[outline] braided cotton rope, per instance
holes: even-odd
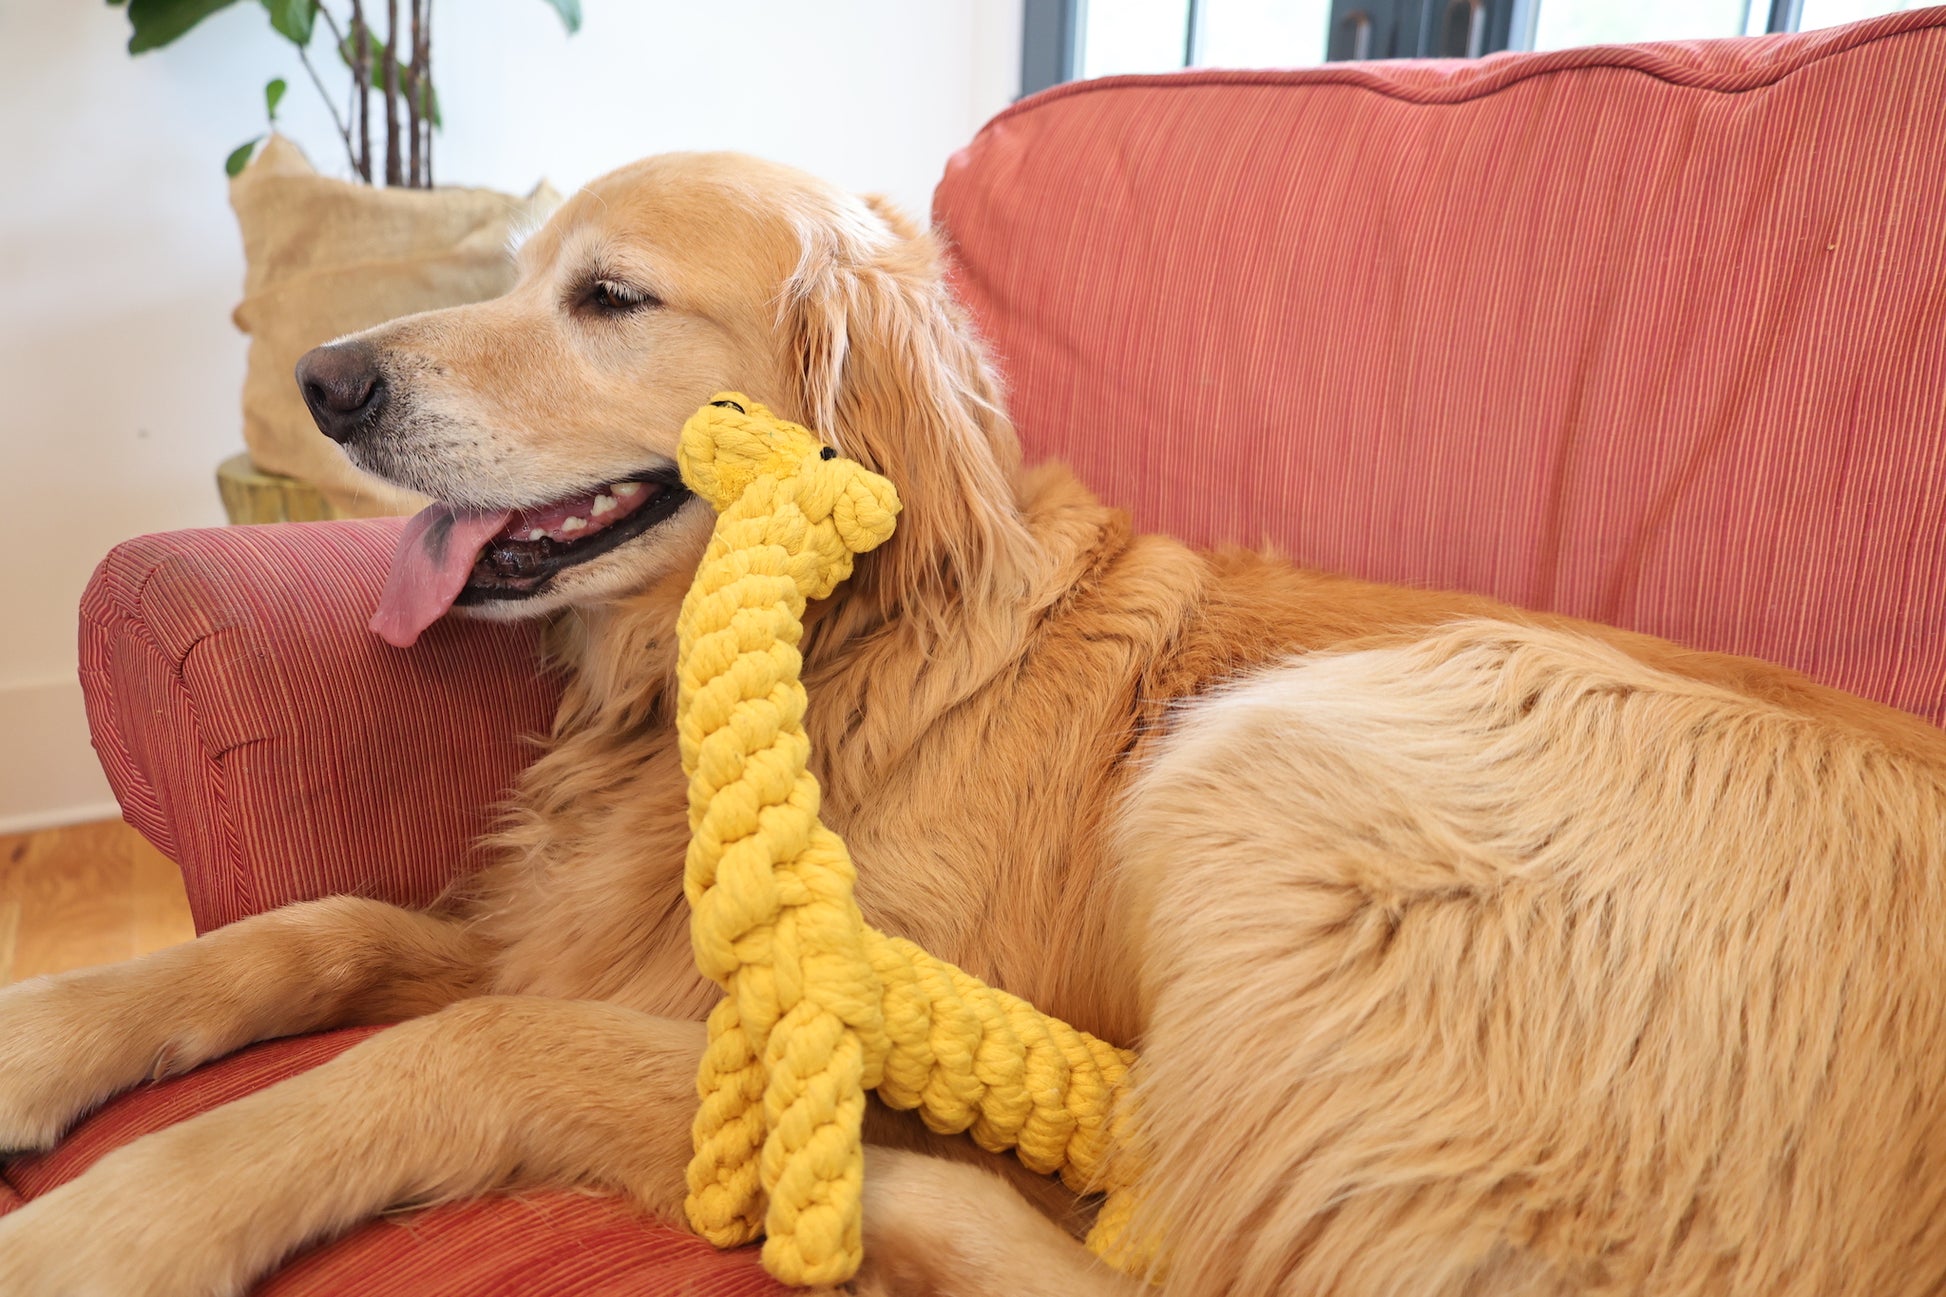
[[[685,482],[721,515],[680,614],[677,727],[689,794],[691,839],[684,872],[696,966],[727,992],[709,1018],[686,1209],[694,1229],[719,1247],[765,1237],[765,1268],[794,1285],[841,1283],[860,1265],[864,1092],[874,1088],[891,1107],[917,1110],[934,1131],[967,1132],[988,1151],[1015,1150],[1025,1165],[1085,1190],[1110,1191],[1089,1246],[1122,1265],[1143,1259],[1121,1240],[1133,1199],[1128,1158],[1106,1159],[1128,1137],[1127,1074],[1134,1057],[865,924],[853,898],[854,869],[843,841],[819,821],[820,787],[809,771],[799,644],[807,601],[825,597],[851,573],[854,558],[889,539],[900,506],[892,485],[741,394],[721,393],[684,426],[678,458]]]

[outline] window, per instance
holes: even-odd
[[[1023,89],[1027,93],[1061,81],[1121,74],[1173,71],[1189,66],[1306,66],[1323,62],[1333,0],[1026,0]]]
[[[1404,57],[1473,57],[1508,48],[1546,50],[1591,44],[1703,38],[1822,28],[1919,6],[1932,0],[1025,0],[1023,92],[1082,77],[1172,71],[1191,66],[1294,67],[1334,60]]]
[[[1213,66],[1261,66],[1266,60],[1273,65],[1302,66],[1325,61],[1324,34],[1330,16],[1330,0],[1205,0],[1198,6],[1202,29],[1196,63]]]
[[[1920,8],[1937,0],[1801,0],[1801,16],[1795,30],[1810,30],[1853,22],[1888,13]]]
[[[1625,5],[1611,0],[1538,0],[1533,9],[1531,37],[1515,47],[1545,50],[1591,44],[1654,40],[1673,40],[1811,30],[1844,24],[1920,6],[1920,0],[1637,0]]]
[[[1760,33],[1769,29],[1769,0],[1640,0],[1617,4],[1608,0],[1542,0],[1536,7],[1531,38],[1525,43],[1526,49],[1549,50],[1588,45],[1661,40],[1686,40]]]
[[[1085,78],[1180,69],[1193,63],[1192,8],[1200,10],[1202,5],[1192,6],[1188,0],[1098,0],[1078,6],[1080,21],[1080,76]]]

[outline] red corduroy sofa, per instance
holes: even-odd
[[[1270,73],[1204,72],[1063,86],[1005,111],[948,167],[933,213],[952,243],[958,285],[1004,367],[1029,453],[1063,458],[1143,524],[1202,542],[1272,543],[1305,563],[1381,579],[1469,589],[1777,661],[1940,722],[1946,718],[1946,8],[1802,36]],[[344,890],[421,903],[480,858],[470,845],[544,729],[558,684],[536,671],[532,629],[451,621],[402,654],[364,632],[397,524],[352,523],[186,532],[131,540],[105,559],[82,605],[82,668],[95,742],[129,821],[181,863],[202,929],[288,902]],[[460,1204],[366,1227],[295,1259],[263,1294],[741,1294],[773,1291],[749,1251],[723,1255],[600,1197],[558,1194]],[[50,1154],[5,1165],[0,1211],[62,1183],[115,1144],[322,1061],[366,1030],[274,1042],[110,1103]]]

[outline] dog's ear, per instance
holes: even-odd
[[[945,285],[934,241],[902,218],[884,218],[889,229],[810,239],[785,298],[784,312],[799,419],[836,442],[843,451],[892,479],[904,505],[893,540],[872,562],[872,584],[884,604],[905,604],[907,613],[918,612],[928,591],[960,597],[981,597],[1017,573],[1027,538],[1013,490],[1019,447],[1000,405],[1000,394],[966,319]]]

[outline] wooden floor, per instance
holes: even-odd
[[[0,984],[42,974],[126,959],[194,936],[180,875],[176,866],[121,821],[106,821],[0,838]]]

